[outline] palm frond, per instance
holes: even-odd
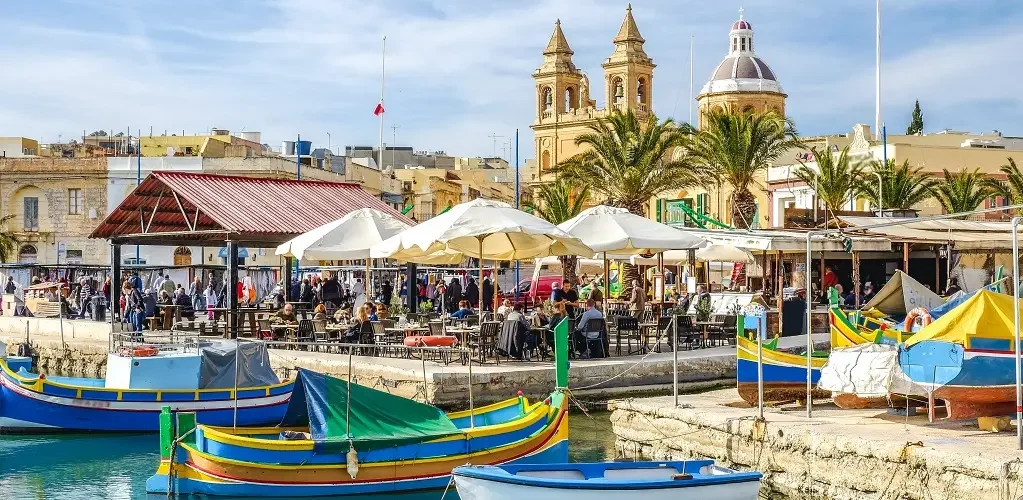
[[[985,176],[977,169],[970,171],[961,171],[953,173],[944,168],[944,179],[933,184],[931,188],[933,195],[942,205],[946,213],[956,213],[973,211],[992,195],[992,191],[985,181]]]
[[[810,148],[817,165],[817,171],[810,168],[800,160],[801,166],[794,172],[795,176],[814,189],[819,197],[831,211],[840,210],[842,205],[849,201],[855,194],[862,175],[862,166],[850,161],[848,153],[850,148],[846,146],[836,157],[829,150],[820,151],[816,148]]]
[[[21,242],[14,236],[13,232],[7,229],[7,223],[14,219],[14,215],[0,216],[0,263],[6,262],[13,259]]]

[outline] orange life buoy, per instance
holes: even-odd
[[[932,318],[929,312],[924,307],[916,307],[907,314],[904,325],[904,330],[907,332],[911,332],[917,318],[921,318],[921,326],[927,326],[932,322]]]
[[[133,348],[122,348],[121,353],[123,356],[138,357],[150,357],[158,355],[158,349],[153,346],[138,346]]]

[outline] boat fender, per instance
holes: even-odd
[[[358,458],[358,454],[354,447],[354,444],[350,442],[350,450],[346,454],[347,471],[353,480],[355,479],[358,473],[359,469]]]
[[[680,474],[676,474],[672,476],[673,481],[674,480],[689,480],[693,479],[693,478],[692,474],[686,473],[682,473]]]
[[[917,318],[921,318],[921,326],[927,326],[932,322],[932,318],[929,312],[924,307],[918,307],[911,310],[907,315],[905,321],[905,332],[911,332]]]

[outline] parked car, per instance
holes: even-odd
[[[541,276],[534,276],[530,284],[528,296],[531,304],[535,305],[549,299],[552,293],[552,285],[555,283],[561,283],[562,279],[562,275],[543,275]]]
[[[529,293],[531,288],[532,280],[530,279],[522,279],[514,289],[509,290],[501,288],[501,298],[511,300],[514,302],[517,297],[519,301],[525,301],[529,300]]]

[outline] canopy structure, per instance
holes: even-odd
[[[719,244],[712,244],[696,250],[695,255],[697,259],[704,261],[729,262],[737,262],[750,263],[754,261],[752,255],[748,252],[731,245]]]
[[[274,247],[294,237],[335,220],[338,214],[361,208],[373,208],[407,224],[412,222],[394,209],[356,184],[259,178],[192,173],[159,171],[151,173],[99,224],[90,237],[107,239],[120,244],[197,245],[221,243],[228,239],[244,247]]]
[[[999,294],[983,288],[959,306],[949,311],[941,317],[923,328],[906,341],[906,345],[910,346],[926,340],[939,340],[966,345],[967,337],[971,335],[982,335],[986,339],[1001,339],[1010,340],[1014,338],[1013,298],[1009,295]],[[1012,344],[1005,342],[1006,348]]]
[[[561,275],[563,271],[563,267],[560,259],[556,256],[550,256],[536,259],[534,265],[546,274]],[[603,259],[596,259],[580,258],[576,260],[578,272],[586,274],[600,274],[603,270]]]
[[[391,215],[372,208],[363,208],[350,212],[338,220],[330,222],[298,236],[278,246],[275,253],[282,256],[313,260],[352,260],[369,258],[370,247],[412,226]]]
[[[308,426],[315,449],[343,453],[349,449],[349,438],[358,452],[433,440],[462,433],[443,411],[435,407],[308,370],[299,368],[294,390],[280,426]]]
[[[920,282],[898,269],[895,274],[876,294],[870,301],[863,305],[862,310],[874,308],[887,315],[898,317],[904,316],[913,309],[919,307],[929,310],[942,304],[946,301]]]
[[[626,209],[599,205],[584,211],[575,217],[558,225],[559,228],[572,235],[597,252],[620,254],[635,254],[696,248],[706,244],[702,238],[630,212]]]
[[[838,218],[839,223],[843,225],[847,231],[884,238],[891,240],[913,242],[928,244],[951,244],[956,250],[1012,250],[1011,224],[1007,222],[996,222],[961,220],[947,220],[912,222],[914,219],[901,219],[870,217],[843,216]],[[858,227],[887,222],[907,222],[903,225],[860,230]]]
[[[577,239],[552,224],[537,217],[515,209],[506,203],[492,200],[477,199],[455,206],[449,211],[410,228],[374,246],[371,252],[373,257],[383,257],[406,261],[419,262],[439,252],[456,253],[464,256],[490,260],[524,260],[551,255],[593,255],[594,251]]]
[[[690,229],[686,228],[688,232],[705,239],[714,244],[730,245],[740,249],[751,251],[761,251],[806,254],[806,232],[790,230],[724,230]],[[890,240],[879,236],[856,234],[848,234],[844,236],[852,241],[852,251],[878,251],[889,252],[893,249]],[[844,237],[831,237],[829,238],[814,238],[811,242],[811,250],[815,252],[827,251],[844,252]]]

